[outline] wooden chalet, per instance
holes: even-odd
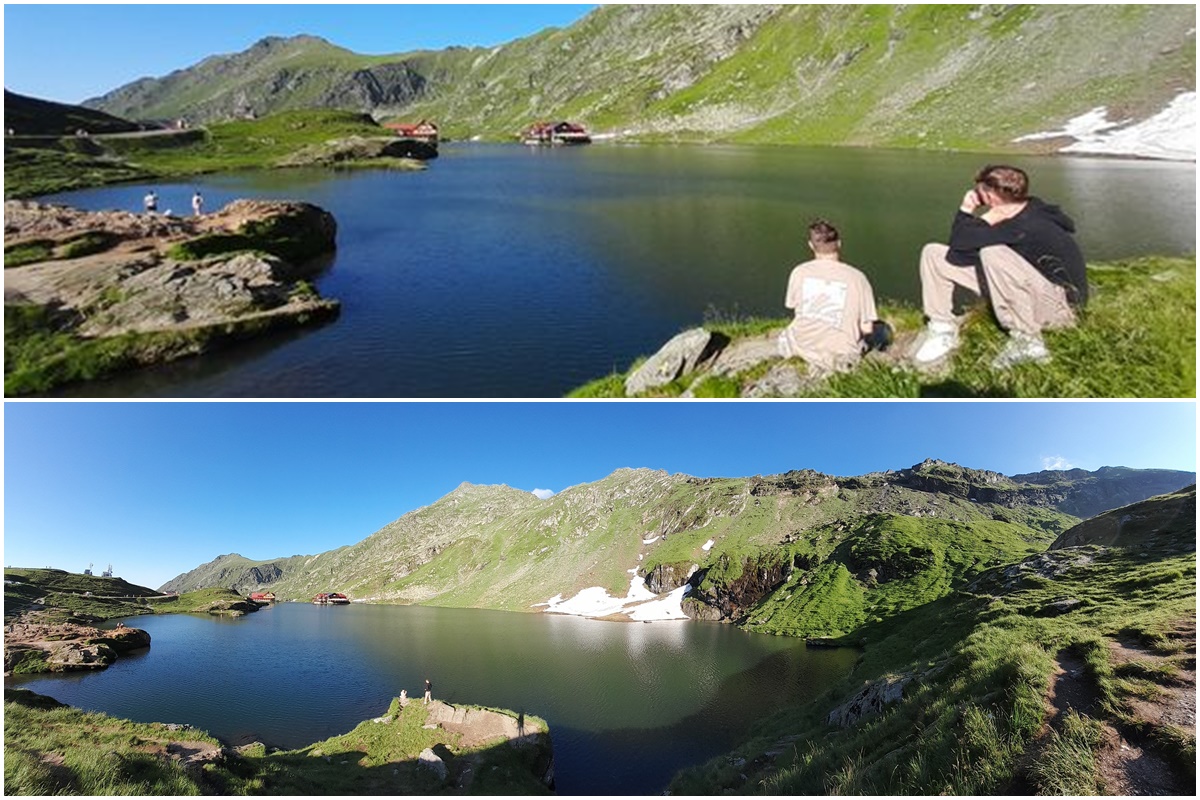
[[[424,120],[417,123],[385,123],[384,127],[395,132],[398,137],[412,139],[436,145],[439,141],[439,128],[435,123]]]
[[[534,124],[521,135],[524,143],[532,145],[574,145],[591,143],[591,138],[586,128],[581,124],[564,121],[559,122],[539,122]]]

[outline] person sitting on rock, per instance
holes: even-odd
[[[1000,370],[1028,361],[1045,362],[1051,358],[1042,338],[1042,330],[1074,326],[1077,310],[1086,304],[1088,292],[1085,261],[1074,239],[1075,224],[1060,208],[1029,195],[1029,175],[1016,167],[995,165],[986,167],[976,175],[976,184],[963,198],[951,229],[949,244],[929,244],[922,250],[920,267],[923,307],[929,322],[912,356],[918,366],[936,363],[957,349],[959,321],[953,314],[953,295],[956,285],[987,298],[999,324],[1009,335],[1008,343],[992,364]]]
[[[877,312],[872,288],[864,273],[840,260],[841,239],[836,227],[824,220],[816,220],[808,228],[808,245],[815,258],[793,268],[789,280],[784,305],[795,312],[794,320],[781,334],[778,341],[780,354],[785,358],[800,357],[819,371],[835,371],[853,368],[876,337],[886,339],[886,325],[877,322]]]

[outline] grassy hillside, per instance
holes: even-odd
[[[215,57],[160,79],[145,79],[88,104],[130,118],[191,114],[207,120],[317,106],[438,120],[448,136],[508,139],[538,118],[575,118],[598,130],[647,139],[865,145],[992,150],[1011,147],[1017,135],[1056,129],[1064,121],[1103,105],[1140,120],[1160,111],[1178,93],[1195,89],[1195,7],[1154,5],[666,5],[602,6],[567,29],[550,29],[499,47],[369,56],[356,55],[314,37],[266,40],[239,54]]]
[[[460,781],[477,794],[548,794],[546,786],[539,780],[549,753],[548,725],[538,717],[525,716],[525,723],[536,746],[513,747],[505,743],[465,744],[462,735],[427,723],[427,707],[415,702],[402,709],[396,700],[381,718],[386,722],[365,721],[348,733],[293,751],[267,753],[261,744],[229,749],[203,731],[185,727],[137,723],[71,708],[25,690],[5,690],[4,780],[6,795],[63,794],[94,796],[135,795],[406,795],[453,794]],[[454,772],[446,782],[418,763],[418,755],[427,748],[436,751]]]
[[[122,137],[95,136],[81,142],[74,137],[32,142],[18,138],[5,143],[5,198],[18,198],[118,182],[175,178],[204,173],[270,168],[294,161],[298,154],[314,151],[330,141],[359,137],[368,139],[394,136],[367,116],[347,111],[306,110],[286,112],[260,119],[227,122],[200,129]],[[405,159],[377,159],[366,163],[383,168],[400,169],[420,169],[420,163]],[[362,165],[355,162],[345,162],[344,168]]]
[[[1058,509],[1083,502],[1103,504],[1103,496],[1128,484],[1138,498],[1185,485],[1195,479],[1189,474],[1152,471],[1056,477],[1055,483],[1020,481],[931,461],[908,470],[856,478],[834,478],[807,471],[755,478],[699,479],[648,470],[620,470],[600,481],[568,488],[546,501],[507,486],[462,486],[431,505],[409,513],[357,544],[321,554],[253,563],[237,555],[221,557],[169,582],[164,588],[185,592],[201,586],[269,587],[281,599],[307,599],[322,591],[341,591],[356,600],[526,611],[559,593],[568,598],[583,588],[602,586],[615,596],[625,596],[633,570],[644,577],[663,569],[676,575],[672,589],[686,578],[693,565],[703,573],[698,588],[719,606],[736,588],[739,612],[725,615],[765,630],[805,635],[778,616],[772,605],[750,614],[748,608],[776,588],[774,584],[735,588],[743,573],[777,565],[792,578],[786,590],[797,604],[805,598],[797,583],[837,562],[861,574],[901,556],[867,546],[884,535],[919,551],[923,585],[909,590],[923,602],[940,596],[952,584],[995,563],[1042,550],[1079,519]],[[852,613],[857,620],[898,602],[885,589],[865,597]]]
[[[73,136],[80,130],[93,134],[122,133],[140,130],[138,124],[103,112],[78,106],[58,103],[21,95],[4,90],[4,125],[17,137],[44,137]]]
[[[1148,780],[1164,794],[1184,790],[1195,781],[1195,730],[1171,710],[1195,697],[1195,516],[1167,514],[1179,523],[1171,536],[1129,542],[1130,548],[1087,544],[994,567],[937,600],[906,608],[893,606],[871,619],[828,620],[824,632],[864,646],[863,658],[845,682],[806,708],[784,710],[763,722],[743,746],[700,767],[686,770],[671,785],[672,794],[1102,794],[1145,793]],[[831,607],[848,607],[846,592],[833,583],[817,590]],[[796,624],[810,624],[803,606],[790,609]],[[1136,507],[1135,513],[1152,515],[1156,501]],[[862,715],[845,713],[857,694]],[[1144,774],[1131,778],[1133,758],[1140,760]],[[1195,491],[1185,492],[1194,513]],[[872,712],[867,696],[879,698]]]
[[[872,354],[853,371],[817,381],[799,381],[801,397],[1064,397],[1194,397],[1196,384],[1196,258],[1144,258],[1088,266],[1093,295],[1076,328],[1046,332],[1045,339],[1054,359],[1048,365],[1026,364],[1005,372],[992,369],[991,363],[1007,339],[985,307],[976,307],[962,329],[962,345],[946,370],[918,371],[907,360],[908,351],[925,323],[918,309],[880,304],[880,315],[896,329],[896,344],[886,355]],[[735,375],[714,377],[703,370],[682,376],[673,383],[647,392],[646,396],[677,397],[687,392],[698,397],[740,397],[750,390],[775,365],[765,362]],[[760,319],[730,323],[712,323],[705,326],[733,341],[782,332],[788,319]],[[574,398],[625,397],[625,381],[645,360],[638,359],[627,372],[596,379],[569,394]],[[803,377],[808,367],[798,358],[783,363]]]

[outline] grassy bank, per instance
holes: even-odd
[[[219,613],[245,600],[231,589],[217,588],[199,590],[178,595],[164,595],[156,590],[130,584],[122,579],[72,573],[54,569],[9,567],[4,570],[5,584],[4,615],[7,622],[30,610],[38,610],[42,620],[48,622],[63,622],[83,619],[99,621],[157,613]]]
[[[984,306],[972,310],[963,329],[962,346],[947,369],[922,373],[904,361],[903,354],[924,324],[918,309],[881,303],[880,314],[896,328],[898,344],[889,355],[867,357],[854,371],[810,383],[796,397],[1071,397],[1195,397],[1196,384],[1196,261],[1190,258],[1149,257],[1088,266],[1093,295],[1076,328],[1047,332],[1045,338],[1054,359],[1048,364],[1022,365],[1008,371],[995,371],[990,364],[1007,339]],[[739,397],[748,385],[764,376],[771,365],[765,363],[735,376],[715,377],[700,373],[687,375],[645,396],[677,397],[689,390],[697,397]],[[783,329],[789,323],[786,319],[706,323],[705,328],[736,340]],[[575,390],[568,396],[576,398],[624,397],[624,380],[641,364],[639,360],[626,372],[601,378]],[[802,375],[807,370],[802,360],[789,361]]]
[[[82,142],[75,137],[39,141],[16,139],[5,142],[5,198],[25,198],[56,192],[123,182],[176,179],[199,174],[270,168],[304,150],[319,147],[331,140],[353,137],[391,137],[392,133],[373,122],[369,116],[348,111],[289,111],[258,120],[246,120],[216,124],[206,129],[138,136],[94,136]],[[420,169],[420,164],[404,158],[342,163],[337,168]]]
[[[5,689],[4,784],[8,795],[67,794],[94,796],[133,795],[300,795],[435,794],[459,793],[455,780],[462,780],[470,794],[545,794],[549,792],[536,776],[548,752],[548,725],[537,717],[525,717],[526,729],[537,738],[539,746],[514,747],[494,742],[480,746],[463,746],[460,735],[436,726],[426,727],[428,713],[421,703],[411,703],[403,710],[395,699],[382,719],[360,723],[353,731],[297,750],[269,752],[260,744],[232,750],[205,732],[185,727],[137,723],[67,707],[26,691]],[[427,748],[441,756],[450,773],[446,781],[417,763],[418,755]]]
[[[762,722],[738,750],[681,773],[671,786],[672,793],[853,794],[1133,794],[1101,752],[1107,743],[1123,737],[1185,785],[1195,777],[1195,731],[1166,715],[1152,722],[1144,710],[1145,702],[1169,705],[1173,697],[1194,698],[1195,596],[1194,518],[1175,520],[1167,541],[1148,538],[1130,549],[1089,546],[1058,551],[991,569],[939,599],[905,608],[897,607],[842,628],[829,621],[825,632],[864,648],[861,660],[847,680],[807,707],[784,710]],[[902,698],[881,712],[836,725],[829,715],[866,686],[883,682],[901,687]],[[1074,711],[1058,713],[1053,698],[1070,695]],[[797,608],[795,624],[811,622]],[[1121,652],[1135,652],[1135,660],[1123,660]]]

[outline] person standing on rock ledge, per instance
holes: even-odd
[[[432,697],[431,692],[431,683],[427,678],[425,681],[425,686],[424,701],[427,705],[431,701]]]
[[[195,216],[201,216],[203,212],[204,199],[198,190],[193,196],[192,201],[192,208]]]
[[[816,220],[808,228],[808,245],[815,258],[794,268],[788,282],[785,305],[795,312],[794,320],[781,334],[778,341],[780,355],[785,358],[800,357],[819,371],[834,371],[854,368],[865,350],[875,345],[886,346],[886,325],[878,322],[873,290],[867,278],[860,270],[840,260],[841,240],[838,230],[826,220]]]
[[[145,213],[155,213],[157,209],[158,196],[154,190],[150,190],[145,196],[143,200],[144,206]]]

